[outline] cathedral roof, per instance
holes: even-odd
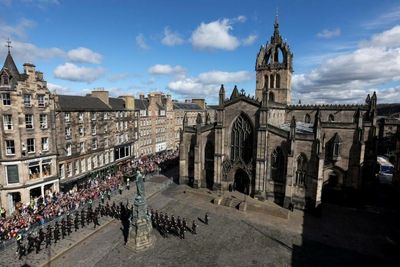
[[[299,121],[297,121],[295,125],[296,125],[296,133],[308,134],[312,134],[313,132],[313,124],[311,123],[306,123]],[[290,127],[291,123],[290,122],[281,125],[278,127],[286,131],[290,131]]]

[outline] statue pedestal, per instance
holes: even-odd
[[[147,249],[151,247],[154,243],[154,238],[155,238],[152,234],[152,224],[150,219],[147,213],[147,207],[144,198],[139,196],[140,197],[136,197],[134,202],[135,210],[133,215],[132,228],[131,226],[130,237],[126,245],[131,249],[137,251],[142,251]]]

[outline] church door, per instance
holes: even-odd
[[[234,189],[240,192],[248,195],[249,193],[250,185],[250,181],[249,177],[247,173],[241,169],[238,169],[235,174],[234,183]]]

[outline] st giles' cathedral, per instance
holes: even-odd
[[[293,69],[293,55],[288,44],[284,41],[279,31],[279,24],[276,18],[274,25],[274,31],[268,43],[261,47],[257,55],[255,67],[256,75],[256,85],[255,96],[251,97],[235,87],[230,97],[226,98],[224,86],[219,89],[219,102],[215,110],[215,121],[211,122],[209,115],[204,119],[199,115],[195,126],[189,126],[184,118],[184,128],[181,134],[180,153],[180,183],[187,183],[195,187],[205,187],[215,190],[231,188],[261,200],[270,200],[286,207],[292,202],[297,208],[317,207],[324,198],[331,197],[344,190],[355,190],[360,188],[369,173],[373,173],[373,167],[376,160],[376,114],[377,98],[375,93],[367,97],[364,105],[291,105],[291,85]]]

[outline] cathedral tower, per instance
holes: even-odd
[[[262,99],[264,90],[268,91],[269,100],[275,102],[285,104],[291,104],[291,79],[293,70],[292,63],[293,55],[287,43],[283,41],[279,31],[279,27],[278,16],[276,16],[274,26],[274,32],[269,42],[264,46],[261,46],[260,51],[258,52],[255,69],[256,71],[256,97],[260,102]]]

